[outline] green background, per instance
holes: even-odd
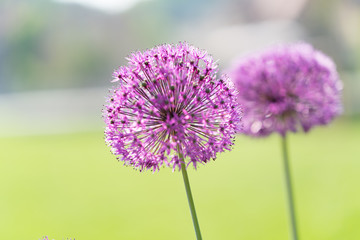
[[[195,239],[190,213],[180,172],[173,172],[167,167],[155,173],[134,171],[131,167],[125,167],[112,156],[104,142],[102,131],[85,133],[1,138],[0,167],[0,214],[0,239],[38,239],[45,235],[52,239],[74,238],[78,240],[85,239]],[[204,239],[244,239],[249,240],[270,239],[283,240],[288,239],[287,206],[279,136],[274,135],[268,138],[257,139],[241,136],[237,137],[233,151],[219,155],[216,161],[201,167],[196,171],[189,167],[189,175],[201,228]],[[289,135],[289,146],[291,167],[293,175],[300,238],[322,240],[360,240],[360,195],[359,190],[360,176],[359,172],[360,166],[360,123],[339,120],[329,126],[315,128],[308,134],[301,133]]]

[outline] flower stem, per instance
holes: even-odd
[[[293,192],[292,188],[291,175],[289,164],[288,155],[287,145],[286,136],[285,134],[282,138],[282,142],[283,158],[285,175],[285,179],[287,191],[287,195],[289,207],[291,227],[292,233],[292,240],[296,240],[300,239],[298,237],[296,224],[296,220],[294,202]]]
[[[189,205],[193,222],[194,227],[196,235],[197,240],[201,240],[202,239],[199,225],[195,209],[195,207],[192,195],[189,181],[186,168],[185,165],[185,163],[182,163],[181,166],[182,173],[185,187],[187,195]],[[183,159],[183,158],[182,154],[178,153],[182,161]]]

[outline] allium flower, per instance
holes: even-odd
[[[217,66],[207,53],[185,43],[181,43],[177,45],[162,45],[146,51],[133,53],[128,59],[128,66],[124,66],[115,71],[113,75],[117,84],[111,92],[104,109],[103,115],[107,126],[105,131],[106,141],[113,153],[126,165],[130,165],[139,170],[149,169],[158,170],[160,166],[167,165],[174,169],[181,166],[181,160],[179,154],[196,168],[199,163],[206,163],[211,159],[215,159],[217,153],[230,149],[240,121],[239,110],[235,95],[235,91],[226,77],[216,78]]]
[[[288,131],[296,132],[300,124],[305,132],[316,125],[322,125],[328,123],[342,111],[340,95],[342,84],[338,76],[335,65],[331,59],[307,44],[303,43],[298,44],[279,46],[267,50],[261,53],[246,57],[242,59],[229,71],[229,75],[232,79],[239,94],[238,99],[243,108],[244,114],[243,119],[244,129],[244,133],[253,136],[266,136],[273,132],[277,132],[283,135]]]

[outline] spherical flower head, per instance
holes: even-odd
[[[238,100],[242,107],[244,112],[243,121],[243,132],[248,135],[260,137],[269,135],[274,132],[284,135],[289,131],[296,132],[300,125],[306,133],[314,126],[327,124],[336,116],[340,114],[342,110],[340,96],[342,85],[337,73],[335,65],[331,59],[304,42],[296,44],[277,46],[256,54],[245,57],[238,61],[229,72],[229,76],[233,81],[238,92]]]
[[[162,45],[146,51],[133,53],[128,59],[129,63],[114,72],[114,80],[117,84],[112,90],[102,113],[106,124],[105,139],[114,154],[125,164],[141,171],[146,169],[157,170],[162,166],[168,166],[179,169],[184,159],[186,165],[192,164],[196,168],[199,163],[206,163],[211,159],[215,159],[218,152],[229,150],[233,143],[234,136],[240,125],[240,112],[233,86],[226,76],[216,77],[217,67],[212,58],[205,52],[185,43],[180,43],[176,45]]]

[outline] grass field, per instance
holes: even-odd
[[[157,173],[140,173],[129,167],[123,167],[110,153],[103,140],[103,132],[99,132],[43,136],[0,138],[0,239],[15,240],[36,240],[46,235],[51,239],[60,240],[68,238],[79,240],[122,239],[126,240],[139,239],[174,240],[195,239],[181,174],[167,169],[162,169]],[[233,152],[220,154],[217,160],[201,167],[196,171],[189,169],[189,175],[204,240],[234,239],[255,240],[288,240],[287,206],[284,189],[283,170],[279,137],[275,135],[265,139],[254,139],[238,136]],[[360,240],[360,123],[351,123],[338,121],[327,127],[320,127],[307,134],[291,134],[289,138],[290,158],[294,184],[300,236],[301,240]]]

